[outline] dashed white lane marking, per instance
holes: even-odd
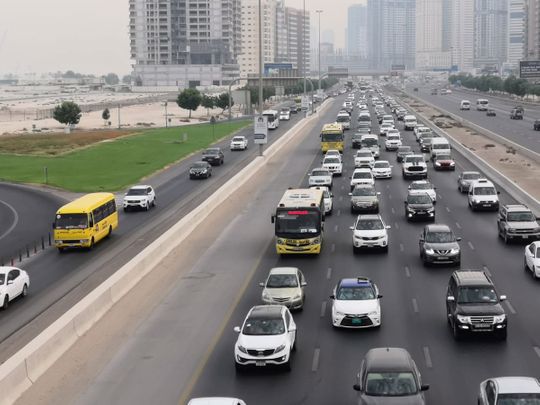
[[[437,192],[436,196],[438,200],[442,200],[443,198],[442,194],[438,193]]]
[[[445,207],[445,209],[448,211],[446,212],[450,212],[450,208],[449,207]]]
[[[423,346],[423,351],[425,359],[426,367],[428,368],[432,368],[433,366],[430,354],[429,348],[426,345],[424,348]]]
[[[343,185],[341,185],[341,190],[345,190],[345,186]]]
[[[540,357],[540,348],[536,346],[533,346],[533,348],[538,357]]]
[[[461,225],[457,222],[456,223],[456,227],[459,229],[461,229]]]
[[[507,299],[506,304],[508,308],[512,314],[516,314],[516,311],[509,301]]]
[[[396,227],[394,228],[399,229],[399,225],[396,221],[395,226]]]
[[[388,197],[391,201],[392,198],[392,195],[390,194],[389,193]]]
[[[488,267],[487,266],[483,266],[483,269],[486,274],[490,277],[492,276]]]
[[[395,210],[392,206],[391,210],[392,214],[395,214]]]
[[[337,214],[337,216],[340,216],[341,214],[341,210],[338,209]]]
[[[327,305],[327,301],[323,301],[321,307],[320,316],[321,318],[325,316],[326,309]]]
[[[405,251],[404,250],[404,248],[403,244],[400,243],[399,246],[401,252]]]
[[[409,278],[411,277],[411,273],[409,268],[410,267],[406,266],[404,268],[406,276]]]
[[[468,241],[468,244],[471,250],[475,250],[475,249],[471,241]]]
[[[332,269],[330,266],[327,270],[327,279],[330,279],[332,274]]]
[[[334,253],[335,251],[335,245],[336,244],[332,243],[331,248],[331,252]]]
[[[312,372],[316,372],[317,371],[319,366],[320,348],[316,348],[314,351],[313,359],[312,364]]]
[[[339,199],[340,202],[343,201],[343,196],[340,196]]]
[[[335,225],[334,228],[334,232],[337,232],[338,230],[338,225]]]
[[[415,313],[419,313],[419,310],[417,301],[414,297],[412,300],[413,309]]]

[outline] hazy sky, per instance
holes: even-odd
[[[71,70],[83,73],[105,74],[111,71],[121,75],[130,73],[129,34],[128,36],[129,13],[127,0],[0,0],[0,73],[49,72]],[[323,10],[321,17],[322,31],[333,29],[337,47],[343,47],[347,7],[352,4],[362,3],[362,0],[305,0],[307,11],[319,9]],[[286,5],[301,8],[304,0],[286,0]],[[318,24],[315,17],[313,23]]]

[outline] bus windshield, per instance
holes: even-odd
[[[321,133],[321,140],[324,142],[334,142],[343,141],[343,134],[339,133]]]
[[[267,114],[263,114],[263,116],[267,117],[267,122],[269,122],[269,123],[274,121],[276,117],[275,116],[274,114],[266,113]]]
[[[276,217],[275,227],[276,231],[276,236],[285,236],[293,238],[307,238],[317,236],[321,230],[321,221],[320,212],[313,210],[298,209],[298,210],[287,209],[285,210],[278,210]]]
[[[350,117],[349,116],[341,115],[342,116],[338,116],[336,120],[338,122],[348,122],[350,121]]]
[[[88,218],[87,214],[79,214],[56,214],[55,227],[57,229],[84,229],[88,227]]]

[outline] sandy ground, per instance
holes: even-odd
[[[445,119],[445,122],[452,124],[452,128],[442,128],[463,145],[483,159],[500,172],[538,200],[540,200],[540,167],[538,164],[505,145],[496,142],[466,127],[461,127],[460,124],[450,119]],[[429,117],[440,115],[441,111],[429,107],[410,98],[404,98],[404,101],[419,112],[424,114]]]

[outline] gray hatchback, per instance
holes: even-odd
[[[406,349],[399,348],[375,348],[368,351],[362,363],[360,371],[357,377],[357,383],[352,387],[359,392],[359,405],[369,405],[373,404],[384,405],[388,404],[413,405],[425,405],[424,391],[428,390],[430,385],[422,385],[421,380],[421,375],[414,361]]]

